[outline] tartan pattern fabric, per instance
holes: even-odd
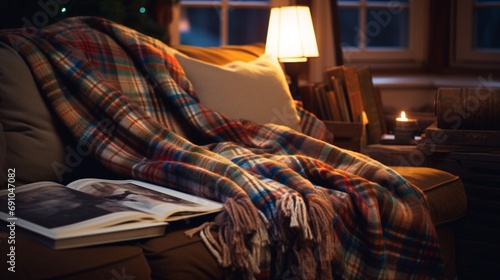
[[[298,107],[305,135],[279,125],[259,125],[231,119],[200,104],[192,87],[169,47],[156,40],[104,19],[89,17],[67,19],[39,30],[14,29],[0,32],[0,39],[18,51],[30,67],[41,90],[58,116],[79,142],[89,148],[93,155],[108,168],[116,173],[223,202],[225,210],[215,219],[189,234],[199,233],[220,264],[231,272],[238,273],[248,278],[350,279],[428,279],[438,277],[443,267],[437,237],[428,212],[424,195],[391,169],[365,156],[330,145],[331,136],[314,116]],[[194,144],[193,139],[185,139],[172,130],[172,112],[180,114],[204,139],[205,144]]]
[[[303,108],[303,102],[296,100],[294,100],[298,114],[300,119],[301,127],[302,132],[307,135],[317,139],[324,140],[325,142],[332,143],[335,136],[326,128],[325,124],[321,121],[312,113],[308,111]]]

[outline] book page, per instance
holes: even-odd
[[[56,183],[48,182],[41,182],[18,187],[16,190],[16,206],[15,217],[20,220],[19,224],[31,230],[45,234],[49,232],[56,233],[61,233],[69,231],[78,231],[84,229],[100,228],[125,223],[138,222],[143,219],[150,222],[156,220],[153,216],[148,213],[140,212],[133,209],[102,198],[94,197],[87,194],[70,189]],[[7,194],[4,192],[0,192],[1,218],[3,219],[8,217],[6,208],[7,202]]]
[[[198,215],[208,213],[216,212],[222,210],[222,204],[199,197],[169,189],[164,187],[135,180],[112,180],[90,179],[82,179],[69,184],[68,187],[98,197],[118,203],[122,205],[160,216],[165,220],[170,221]]]

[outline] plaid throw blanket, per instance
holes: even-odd
[[[104,19],[88,17],[68,19],[39,30],[16,29],[0,32],[0,40],[12,46],[22,55],[30,67],[41,90],[58,116],[71,131],[76,139],[87,146],[99,161],[116,173],[170,187],[224,203],[224,211],[213,221],[191,232],[201,234],[207,246],[223,267],[251,278],[348,279],[381,279],[436,278],[442,268],[437,238],[429,216],[424,195],[390,169],[362,155],[340,149],[316,138],[328,136],[305,112],[315,138],[277,125],[259,125],[231,119],[208,109],[199,103],[195,92],[169,47],[158,41]],[[207,144],[197,145],[175,133],[170,127],[171,112],[177,112],[204,137]]]

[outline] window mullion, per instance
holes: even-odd
[[[228,44],[229,22],[228,23],[229,15],[229,5],[228,0],[223,0],[221,1],[220,20],[220,30],[221,34],[220,43],[223,47],[224,46]]]
[[[359,27],[360,31],[360,35],[359,37],[360,41],[359,43],[359,47],[361,50],[365,50],[367,46],[367,40],[366,36],[367,32],[366,28],[367,24],[367,0],[362,0],[360,1],[359,12],[359,17],[360,21],[359,22],[360,26]]]

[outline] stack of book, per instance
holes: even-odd
[[[428,154],[435,152],[494,153],[500,153],[500,110],[500,88],[493,88],[482,86],[474,88],[438,88],[436,95],[436,122],[425,128],[422,141],[418,143],[418,148]]]
[[[379,143],[381,136],[386,132],[385,121],[385,117],[383,114],[381,97],[378,89],[373,86],[371,70],[369,67],[341,66],[335,66],[325,70],[324,81],[310,86],[308,94],[304,97],[304,102],[306,109],[312,112],[318,117],[324,121],[327,126],[334,134],[338,142],[345,139],[345,142],[356,145],[352,149],[359,150],[357,141],[353,143],[358,137],[360,142],[365,141],[369,144],[374,143]],[[366,139],[361,139],[364,135],[365,125],[366,125]]]

